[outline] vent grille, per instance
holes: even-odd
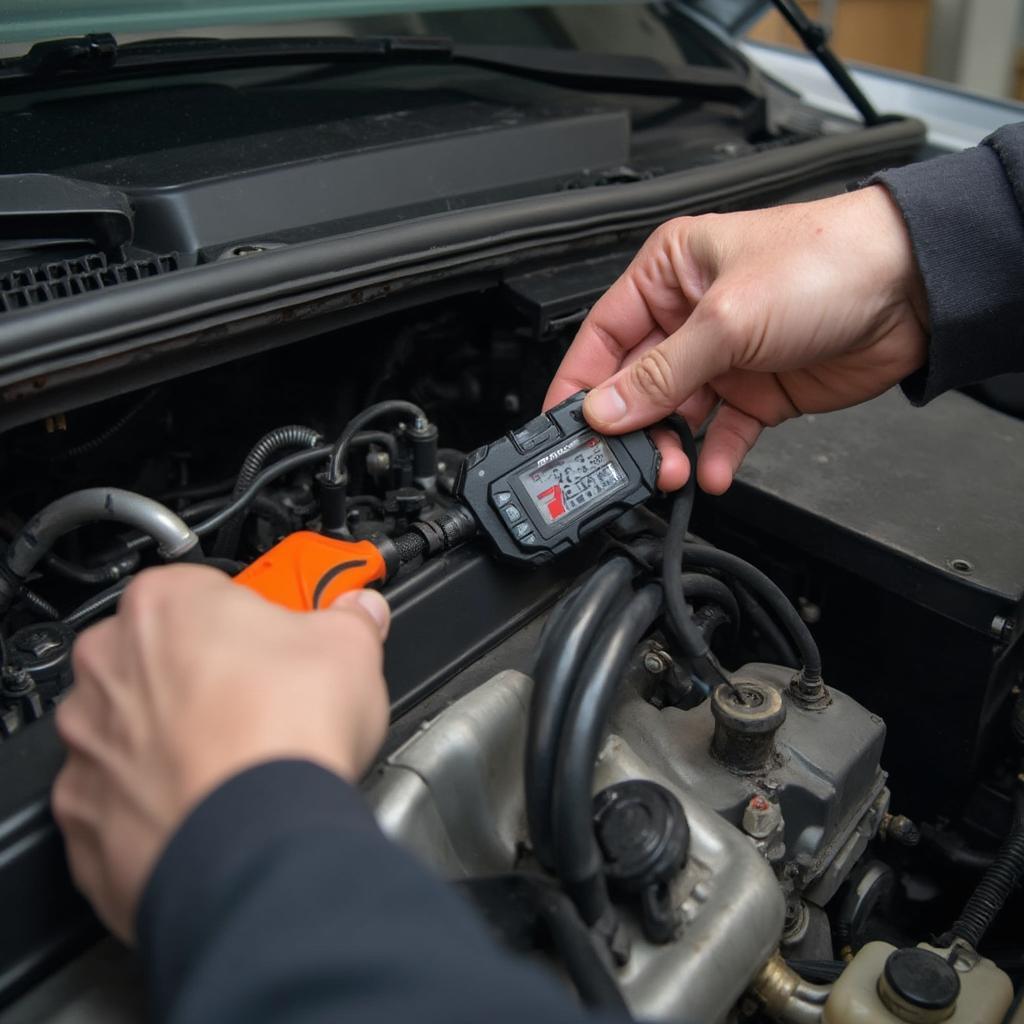
[[[119,284],[158,276],[180,268],[178,254],[169,254],[115,263],[111,263],[104,254],[96,253],[81,257],[18,269],[0,275],[0,312],[9,312],[57,300],[100,290]]]

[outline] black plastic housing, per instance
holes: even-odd
[[[625,482],[592,500],[590,507],[566,515],[563,522],[548,523],[537,512],[519,477],[534,468],[541,468],[568,454],[587,436],[596,434],[583,417],[582,407],[585,394],[582,390],[552,409],[496,441],[472,451],[464,461],[455,489],[456,496],[470,509],[480,529],[503,559],[540,565],[573,548],[586,537],[630,509],[647,501],[655,491],[660,454],[645,430],[618,436],[598,435],[625,475]],[[503,515],[512,506],[517,518],[508,521]]]

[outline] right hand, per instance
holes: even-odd
[[[903,217],[885,189],[878,184],[853,193],[809,203],[749,212],[679,218],[657,228],[621,277],[594,306],[565,357],[545,398],[546,409],[583,388],[593,388],[583,406],[588,422],[599,431],[616,434],[651,425],[676,410],[696,429],[713,411],[698,465],[698,480],[705,492],[724,493],[762,429],[803,413],[829,411],[853,405],[881,394],[925,362],[928,308]],[[664,458],[658,484],[668,491],[682,485],[691,471],[674,435],[665,430],[656,437]]]
[[[104,922],[121,938],[131,940],[136,904],[162,849],[192,808],[229,777],[264,762],[284,758],[310,759],[354,783],[374,757],[386,733],[390,705],[381,671],[383,643],[390,615],[384,596],[369,590],[345,594],[324,611],[301,613],[284,610],[208,567],[177,565],[144,571],[127,587],[115,615],[83,633],[74,646],[75,686],[57,710],[57,729],[69,752],[53,790],[52,807],[65,839],[72,877]]]

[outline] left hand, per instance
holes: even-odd
[[[227,778],[259,763],[282,758],[311,759],[354,783],[369,765],[385,735],[390,707],[381,671],[383,642],[390,615],[383,596],[370,590],[346,594],[323,612],[297,613],[281,609],[208,567],[175,566],[145,571],[125,590],[116,615],[83,633],[72,651],[76,685],[57,711],[57,727],[69,754],[53,788],[52,807],[64,836],[73,879],[107,926],[126,942],[132,939],[137,901],[162,849],[192,808]]]

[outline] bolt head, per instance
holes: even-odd
[[[666,657],[657,651],[649,651],[644,655],[643,662],[643,666],[646,671],[653,675],[657,675],[665,672],[668,666]]]

